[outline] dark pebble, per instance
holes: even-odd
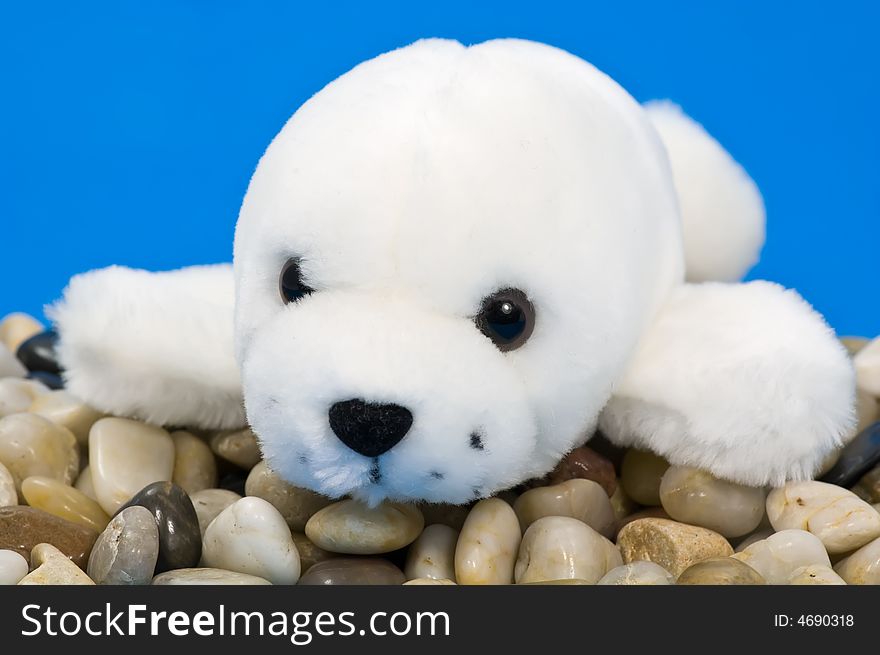
[[[38,509],[26,506],[11,506],[0,508],[0,549],[15,550],[29,561],[31,548],[41,543],[48,543],[56,547],[82,569],[86,569],[91,550],[98,536],[97,532]]]
[[[56,390],[65,388],[62,378],[56,374],[43,371],[30,371],[27,375],[28,380],[29,379],[35,380],[43,384],[50,389]]]
[[[594,481],[601,485],[609,497],[613,495],[617,487],[617,479],[614,466],[607,458],[599,454],[590,447],[582,446],[570,452],[547,477],[546,484],[558,484],[573,479],[585,479]]]
[[[155,482],[142,489],[125,505],[118,510],[117,514],[127,507],[138,505],[144,507],[152,513],[157,523],[159,531],[159,554],[156,567],[156,574],[173,569],[197,567],[201,555],[202,543],[197,514],[189,497],[182,488],[172,482]]]
[[[55,348],[58,339],[57,334],[54,330],[49,330],[33,336],[21,343],[16,353],[17,357],[28,370],[33,372],[40,371],[58,375],[61,371],[57,358]]]
[[[822,477],[821,481],[848,488],[856,484],[862,476],[880,463],[880,421],[869,426],[845,446],[836,464]]]

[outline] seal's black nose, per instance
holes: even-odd
[[[346,446],[367,457],[376,457],[388,451],[404,437],[412,425],[413,416],[407,408],[394,404],[370,403],[359,398],[334,403],[329,410],[329,424],[336,435]]]

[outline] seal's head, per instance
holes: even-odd
[[[556,48],[508,39],[467,47],[453,41],[421,41],[362,64],[324,88],[296,112],[263,156],[243,204],[235,238],[236,342],[248,418],[272,467],[292,482],[332,496],[349,494],[372,503],[385,498],[464,502],[545,472],[589,433],[648,321],[683,274],[681,235],[675,194],[665,153],[642,108],[610,79],[585,62]]]

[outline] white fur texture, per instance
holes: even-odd
[[[251,182],[237,225],[235,247],[237,356],[242,365],[247,415],[272,465],[293,482],[334,495],[351,494],[372,502],[384,496],[402,500],[422,497],[459,502],[490,493],[551,469],[563,454],[586,439],[642,331],[671,288],[684,278],[676,195],[663,148],[640,105],[595,67],[556,48],[520,41],[494,41],[467,48],[453,41],[424,41],[366,62],[329,85],[298,110],[266,152]],[[414,426],[402,442],[378,458],[382,480],[370,481],[371,459],[342,446],[327,423],[329,405],[352,398],[402,404],[414,412]],[[507,286],[523,289],[537,309],[536,329],[524,347],[503,355],[472,321],[484,297]],[[278,279],[286,259],[298,257],[313,295],[286,306],[278,294]],[[473,430],[482,432],[486,449],[477,453],[467,445]]]
[[[854,425],[854,371],[846,352],[819,315],[794,292],[768,282],[758,281],[745,284],[706,283],[679,287],[642,341],[628,372],[615,386],[614,396],[600,417],[602,430],[613,442],[649,449],[666,457],[672,464],[705,468],[717,476],[750,485],[781,485],[785,480],[810,478],[833,447],[838,447]]]
[[[739,281],[757,261],[765,239],[765,210],[759,189],[745,171],[702,126],[682,112],[681,108],[668,101],[657,101],[645,104],[645,109],[662,138],[668,153],[681,208],[687,279],[691,281]]]
[[[59,332],[58,355],[64,366],[66,387],[75,395],[101,411],[124,416],[130,416],[161,425],[199,426],[206,428],[234,428],[245,424],[238,369],[234,360],[232,342],[234,287],[230,265],[196,266],[165,273],[155,273],[115,266],[72,277],[62,299],[46,310]]]
[[[643,108],[607,76],[571,54],[535,43],[503,39],[467,48],[456,42],[432,40],[382,55],[338,78],[301,107],[271,144],[253,177],[237,223],[234,253],[235,345],[248,418],[271,466],[292,482],[332,496],[352,495],[373,504],[384,498],[463,502],[544,473],[591,434],[616,382],[618,395],[603,416],[615,438],[657,449],[675,462],[703,465],[725,477],[759,483],[806,475],[851,423],[852,371],[831,333],[798,297],[770,285],[683,287],[685,259],[678,202],[666,149]],[[103,410],[168,423],[224,428],[242,422],[238,374],[233,360],[231,279],[227,267],[158,274],[116,268],[76,277],[53,314],[61,333],[60,354],[71,390]],[[754,222],[754,207],[734,187],[746,185],[739,170],[710,138],[680,117],[670,121],[653,112],[677,173],[700,161],[706,169],[677,179],[685,211],[700,194],[717,202],[688,236],[688,255],[705,248],[704,261],[724,261],[723,276],[738,276],[751,261],[738,237],[711,241],[711,223],[728,236],[741,228],[729,222],[739,207]],[[368,458],[344,446],[328,425],[329,406],[353,398],[404,405],[413,413],[413,426],[403,440],[378,458]],[[537,310],[534,333],[522,348],[502,353],[473,323],[484,297],[507,286],[524,290]],[[312,294],[286,305],[279,294],[279,275],[289,258],[298,258]],[[480,434],[483,449],[471,447],[472,433]],[[640,342],[642,350],[620,382]]]

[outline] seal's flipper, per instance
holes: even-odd
[[[647,114],[660,135],[669,157],[682,217],[687,279],[694,282],[711,281],[739,281],[757,261],[765,238],[765,210],[759,189],[746,172],[702,126],[689,117],[676,105],[667,101],[655,101],[645,104]]]
[[[114,266],[73,276],[61,299],[46,309],[59,334],[58,352],[68,390],[100,411],[141,419],[155,424],[221,429],[245,426],[241,386],[233,349],[234,284],[231,265],[194,266],[174,271],[157,273]]]
[[[650,328],[599,420],[602,430],[615,443],[644,448],[665,456],[672,464],[703,468],[722,478],[753,486],[778,485],[786,480],[813,477],[824,458],[848,436],[854,428],[855,375],[845,350],[818,314],[797,293],[768,282],[758,281],[745,284],[708,283],[685,285],[677,289]]]

